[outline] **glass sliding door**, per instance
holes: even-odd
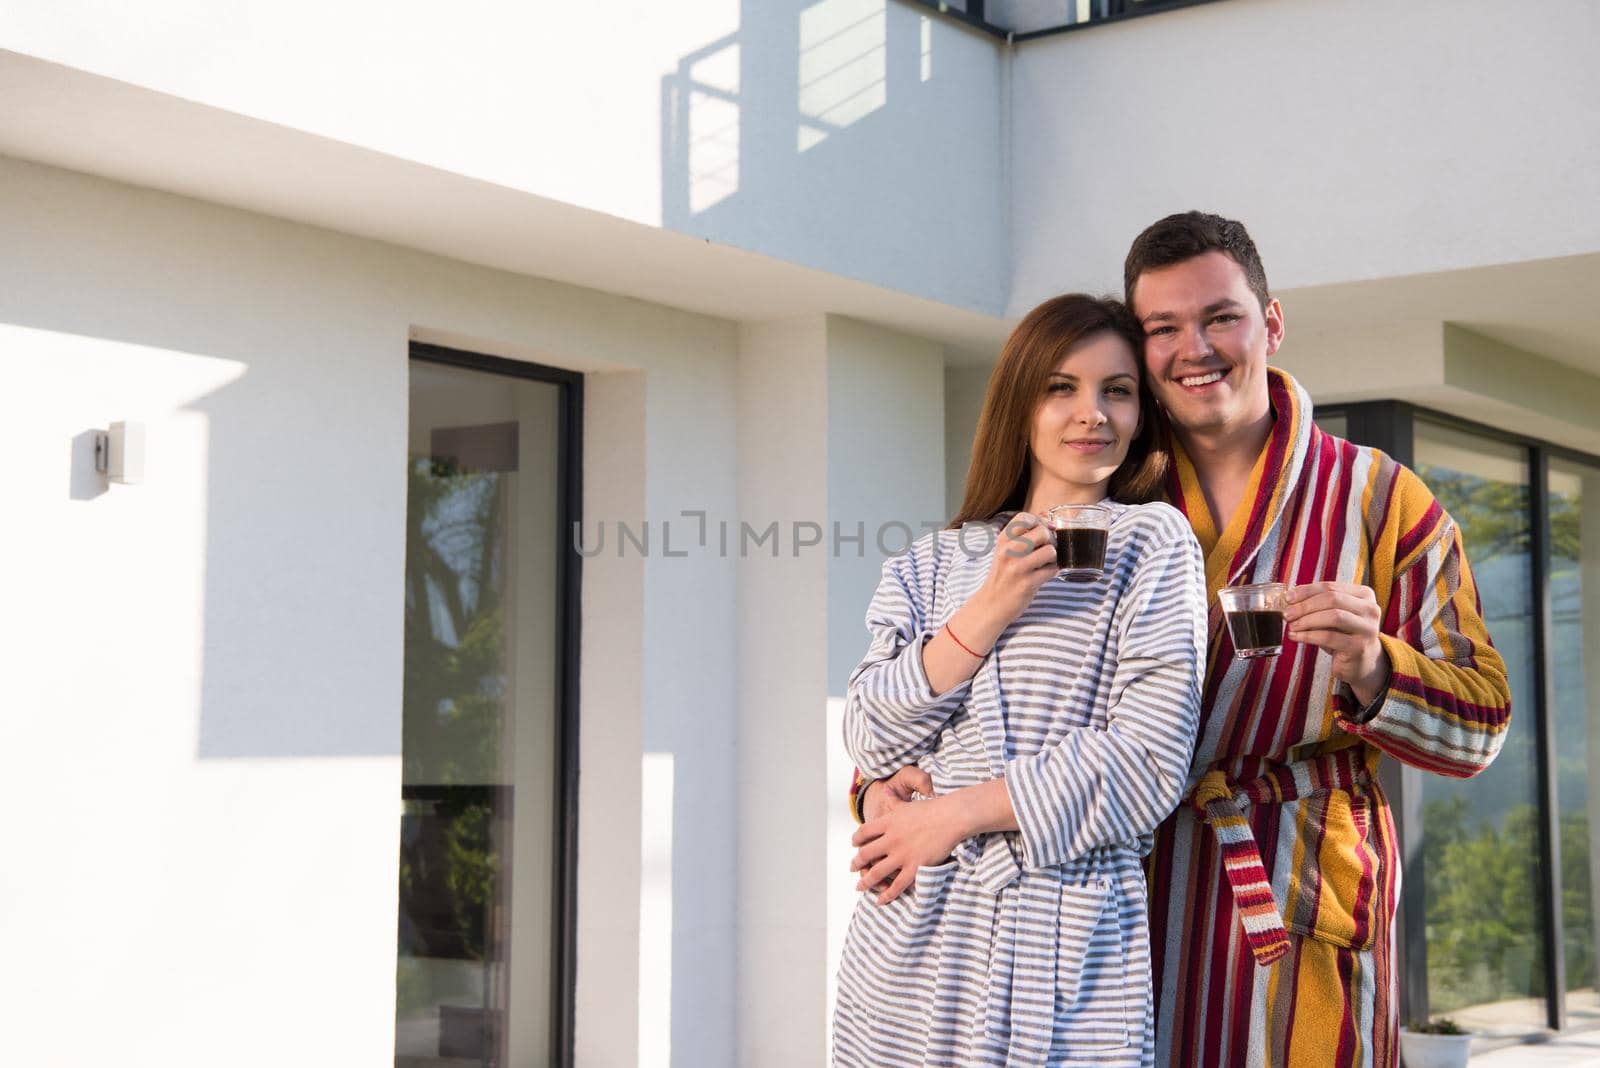
[[[1556,734],[1556,770],[1567,1019],[1569,1026],[1588,1027],[1600,1023],[1600,1001],[1596,988],[1596,894],[1600,892],[1600,841],[1600,819],[1591,819],[1590,806],[1600,801],[1600,466],[1555,458],[1549,461],[1548,524],[1551,542],[1549,580],[1552,639],[1552,720]]]
[[[1416,772],[1391,777],[1403,839],[1420,841],[1420,855],[1408,854],[1401,921],[1405,954],[1427,966],[1406,965],[1400,991],[1407,1018],[1448,1015],[1485,1034],[1528,1036],[1552,1026],[1584,1030],[1600,1026],[1600,700],[1600,623],[1600,559],[1600,458],[1394,401],[1331,406],[1317,411],[1318,424],[1337,432],[1339,420],[1363,441],[1407,458],[1462,528],[1489,631],[1510,672],[1514,717],[1497,763],[1473,780],[1452,781]]]
[[[1534,602],[1529,450],[1430,422],[1418,415],[1414,437],[1415,469],[1461,528],[1491,637],[1506,662],[1517,716],[1500,755],[1490,768],[1473,779],[1460,781],[1422,775],[1424,886],[1429,1013],[1449,1016],[1481,1033],[1525,1034],[1546,1025],[1544,946],[1544,880],[1540,869],[1542,809],[1538,770]]]
[[[408,485],[396,1068],[551,1064],[559,1020],[558,918],[562,863],[564,655],[576,633],[566,633],[563,546],[564,475],[572,443],[563,439],[569,385],[414,359],[411,366]]]

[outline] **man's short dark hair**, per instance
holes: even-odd
[[[1209,252],[1222,252],[1237,263],[1244,272],[1247,283],[1260,302],[1264,311],[1271,298],[1265,272],[1255,245],[1242,223],[1213,214],[1191,211],[1167,216],[1148,227],[1135,239],[1125,260],[1124,273],[1125,301],[1132,308],[1135,283],[1146,272],[1175,265]]]

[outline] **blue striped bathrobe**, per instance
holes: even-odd
[[[911,888],[885,907],[866,894],[858,902],[841,960],[833,1055],[837,1065],[1151,1065],[1153,1060],[1150,960],[1142,860],[1156,827],[1183,797],[1197,724],[1205,650],[1205,571],[1190,524],[1167,504],[1109,505],[1114,511],[1103,578],[1087,585],[1051,580],[1008,628],[972,679],[941,695],[933,694],[922,664],[922,646],[980,586],[988,573],[997,523],[931,533],[888,562],[868,612],[869,652],[850,678],[845,714],[846,749],[867,778],[887,776],[913,760],[931,774],[937,794],[1004,776],[1021,831],[966,839],[946,863],[920,869]]]

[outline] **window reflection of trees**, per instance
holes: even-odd
[[[1530,720],[1508,738],[1505,771],[1474,789],[1428,800],[1424,808],[1425,907],[1430,1011],[1443,1014],[1500,1000],[1544,996],[1542,881],[1539,865],[1540,810],[1518,786],[1531,786],[1534,736]],[[1481,593],[1495,585],[1483,605],[1489,632],[1505,634],[1508,647],[1530,627],[1531,598],[1525,595],[1531,539],[1528,485],[1492,479],[1421,463],[1416,470],[1460,529]],[[1550,518],[1553,554],[1576,556],[1579,514],[1572,501],[1552,499]],[[1563,853],[1564,876],[1577,865],[1583,868],[1582,889],[1583,923],[1587,922],[1587,822],[1580,820],[1572,830],[1563,824],[1563,850],[1573,838],[1572,854]],[[1569,982],[1592,972],[1592,952],[1568,958]],[[1568,896],[1563,909],[1571,923],[1579,900]]]
[[[432,1012],[432,1006],[467,1001],[483,1006],[483,1035],[474,1048],[491,1062],[499,1040],[489,1016],[493,985],[486,970],[501,957],[494,912],[504,869],[502,821],[510,817],[508,789],[500,784],[506,690],[504,590],[506,516],[509,484],[501,473],[463,470],[446,461],[415,457],[409,467],[405,592],[404,779],[407,804],[403,820],[400,872],[400,1018]],[[486,978],[477,991],[458,989],[448,974],[407,966],[418,958],[482,963]]]
[[[406,655],[404,704],[406,781],[467,784],[498,781],[505,692],[504,621],[500,593],[504,568],[503,521],[506,497],[501,473],[460,471],[447,464],[422,459],[411,466],[406,591]]]
[[[1564,958],[1567,991],[1590,989],[1596,985],[1595,939],[1592,888],[1588,735],[1589,702],[1585,683],[1581,538],[1582,492],[1594,472],[1553,460],[1549,501],[1552,541],[1549,583],[1551,602],[1554,676],[1551,680],[1555,699],[1552,721],[1556,734],[1556,770],[1559,807],[1561,886]],[[1565,493],[1557,488],[1557,473],[1566,475],[1571,488]]]

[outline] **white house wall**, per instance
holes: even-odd
[[[1081,289],[1121,291],[1121,261],[1138,230],[1168,212],[1197,208],[1246,219],[1279,289],[1563,256],[1600,250],[1600,214],[1593,211],[1600,152],[1593,114],[1600,81],[1591,46],[1600,36],[1600,7],[1587,0],[1550,0],[1533,8],[1483,0],[1345,0],[1230,0],[1025,43],[1013,58],[1012,186],[1015,276],[1009,306],[1015,316],[1056,291]]]
[[[450,6],[361,0],[332,6],[307,0],[206,5],[164,0],[119,7],[87,0],[19,0],[6,6],[0,48],[542,197],[751,250],[954,305],[997,313],[1004,308],[1007,270],[1000,80],[1004,57],[991,40],[897,0],[714,0],[699,3],[505,4],[479,0]]]
[[[0,995],[29,1026],[12,1030],[3,1059],[17,1063],[209,1063],[378,1063],[393,1047],[408,335],[414,327],[502,342],[502,352],[587,371],[643,372],[643,397],[618,373],[591,394],[588,479],[609,508],[637,501],[645,511],[585,518],[636,521],[697,504],[732,512],[735,327],[722,321],[492,271],[44,167],[0,158],[0,354],[11,388],[0,391],[0,416],[19,452],[4,547],[14,567],[3,628],[10,669],[0,748],[19,756],[8,784],[33,814],[12,828],[16,856],[39,858],[0,875],[0,929],[15,961]],[[731,660],[734,602],[730,563],[653,557],[616,572],[599,565],[585,616],[588,662],[604,661],[614,681],[583,696],[584,754],[614,745],[581,787],[580,889],[638,872],[641,750],[671,752],[677,773],[674,1031],[683,1063],[732,1064],[735,815],[717,787],[733,756],[734,687],[718,670]],[[601,1054],[584,1063],[634,1063],[638,882],[580,906],[578,1049]],[[91,431],[117,419],[145,420],[150,431],[146,483],[106,488],[92,472]],[[619,613],[615,649],[595,612]]]
[[[829,695],[843,696],[848,676],[866,648],[866,598],[877,588],[884,559],[905,549],[911,540],[947,522],[943,497],[944,435],[944,353],[940,346],[840,317],[828,318],[828,476],[830,621],[827,681]],[[837,524],[842,537],[833,544],[832,524]],[[859,532],[865,536],[861,542],[845,541]]]

